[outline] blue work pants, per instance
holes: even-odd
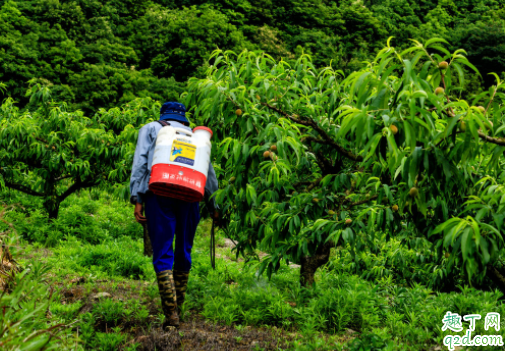
[[[159,196],[150,193],[145,195],[145,201],[144,208],[147,221],[148,230],[153,250],[153,263],[156,274],[157,273],[167,270],[189,271],[191,267],[191,252],[194,238],[198,224],[200,220],[199,207],[199,202],[191,203],[176,199]],[[173,245],[174,235],[175,233],[175,251]]]

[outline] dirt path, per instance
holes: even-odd
[[[255,349],[270,350],[277,350],[287,348],[286,340],[293,339],[288,335],[282,335],[280,332],[275,335],[275,331],[269,331],[251,327],[246,327],[239,331],[234,326],[213,325],[206,321],[200,316],[197,315],[182,323],[179,329],[164,332],[160,329],[155,329],[147,334],[141,333],[133,340],[141,345],[136,349],[144,351],[160,350],[182,350],[186,351],[193,350],[251,350]]]
[[[296,334],[287,334],[283,330],[275,328],[267,329],[248,326],[238,327],[215,324],[205,320],[196,310],[189,311],[189,315],[179,328],[167,331],[163,331],[159,325],[155,316],[162,312],[159,303],[159,299],[147,299],[137,294],[146,287],[145,282],[137,282],[128,284],[120,283],[116,286],[114,281],[105,282],[93,285],[92,289],[86,288],[84,279],[73,279],[70,287],[61,289],[61,304],[71,304],[80,301],[84,304],[80,309],[79,314],[92,311],[94,305],[105,299],[110,299],[114,301],[120,301],[132,298],[142,300],[142,304],[148,306],[151,318],[142,324],[119,320],[115,326],[121,327],[122,331],[131,335],[133,339],[126,345],[137,344],[137,350],[145,351],[180,350],[188,351],[199,350],[276,350],[288,348],[288,341],[295,339]],[[104,332],[111,332],[112,326],[97,322],[94,329]],[[56,284],[63,287],[63,283],[59,282]]]

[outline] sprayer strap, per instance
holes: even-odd
[[[163,128],[165,126],[170,126],[170,123],[167,122],[163,120],[158,120],[157,122],[161,124]]]

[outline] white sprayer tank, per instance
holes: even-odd
[[[211,144],[210,140],[212,136],[212,132],[209,128],[200,126],[193,129],[193,132],[180,128],[175,128],[171,126],[165,126],[158,132],[154,153],[150,179],[149,184],[149,189],[157,195],[179,199],[189,202],[198,202],[202,201],[210,162]]]

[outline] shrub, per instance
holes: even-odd
[[[92,311],[94,315],[96,320],[105,323],[110,327],[117,325],[119,321],[123,318],[124,314],[123,315],[124,306],[123,302],[119,301],[115,301],[111,299],[106,299],[94,305]]]
[[[126,341],[126,335],[115,333],[96,333],[96,346],[98,350],[105,351],[114,351],[118,350],[119,345],[120,345]]]
[[[28,268],[16,275],[12,283],[12,291],[8,293],[2,293],[0,297],[0,307],[3,311],[0,320],[0,337],[2,350],[54,350],[71,347],[75,342],[68,329],[62,328],[51,328],[58,324],[48,319],[46,314],[54,299],[49,288],[44,282],[51,267],[35,262]]]
[[[382,340],[379,336],[372,333],[366,333],[357,338],[353,340],[349,343],[349,351],[377,351],[384,350],[388,346],[387,343]]]
[[[97,266],[110,275],[120,276],[135,279],[149,275],[149,270],[152,270],[150,258],[143,256],[141,247],[142,243],[126,238],[110,242],[106,242],[102,244],[94,246],[88,245],[83,250],[79,250],[79,256],[77,259],[77,263],[82,266],[87,267]]]
[[[54,317],[61,319],[65,324],[76,318],[79,310],[83,305],[83,301],[77,301],[76,303],[66,304],[62,304],[57,301],[51,302],[50,310]]]
[[[72,205],[61,211],[59,218],[53,221],[54,228],[64,234],[74,236],[84,241],[91,243],[98,243],[106,237],[106,235],[102,229],[97,225],[97,221],[87,213],[83,209],[80,205]]]
[[[143,229],[139,224],[135,222],[133,215],[133,208],[129,204],[117,202],[113,202],[108,206],[102,206],[97,213],[99,226],[102,230],[106,230],[111,237],[116,238],[123,236],[127,236],[131,238],[138,239],[143,237]]]

